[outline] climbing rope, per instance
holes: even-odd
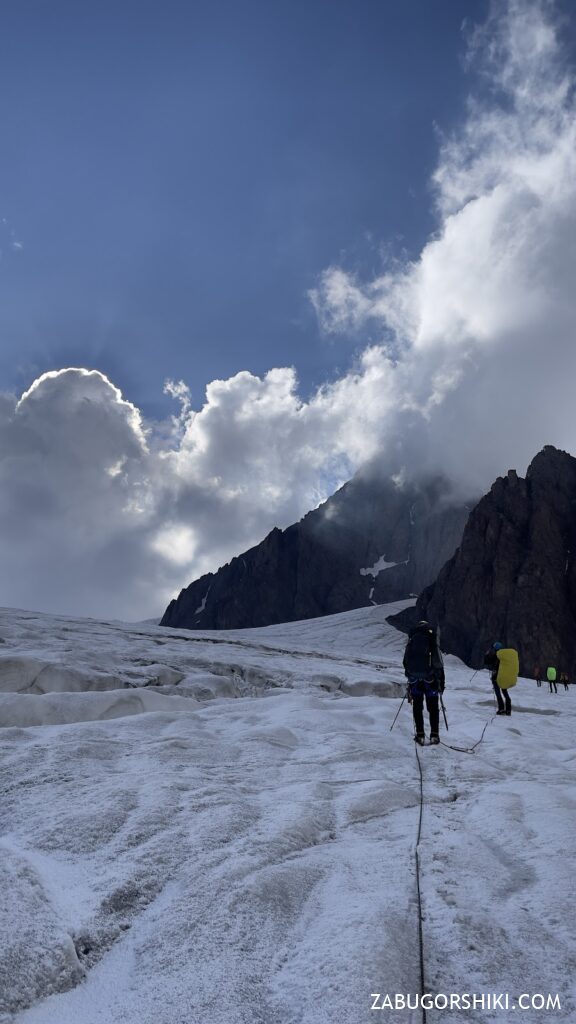
[[[476,749],[482,742],[487,728],[492,722],[496,716],[495,713],[485,724],[479,739],[472,747],[466,748],[461,747],[449,744],[440,739],[440,744],[451,750],[466,753],[474,753]]]
[[[420,992],[421,1000],[425,993],[424,943],[423,940],[423,916],[421,892],[420,866],[419,855],[419,846],[421,838],[424,800],[423,787],[423,776],[421,760],[418,751],[418,745],[414,744],[419,771],[420,781],[420,803],[418,827],[415,850],[415,857],[416,879],[418,911],[419,965],[420,963]],[[421,1005],[422,1017],[422,1024],[426,1024],[426,1011],[425,1007]]]
[[[424,802],[423,775],[422,764],[418,749],[418,744],[414,744],[419,773],[420,801],[418,825],[415,849],[415,867],[418,913],[419,966],[420,978],[420,994],[422,999],[425,993],[425,962],[424,951],[422,894],[419,848],[421,840]],[[441,745],[458,752],[472,754],[483,740],[487,729],[497,715],[493,715],[484,725],[480,738],[473,746],[466,748],[448,744],[441,740]],[[426,1008],[421,1004],[422,1024],[426,1024]]]

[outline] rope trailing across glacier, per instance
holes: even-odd
[[[425,978],[424,955],[423,928],[423,916],[421,892],[421,886],[419,852],[419,846],[421,838],[424,800],[423,785],[423,777],[422,766],[417,744],[415,744],[415,750],[419,770],[420,782],[420,803],[418,827],[415,850],[416,883],[417,889],[418,917],[419,957],[420,971],[420,990],[421,1000],[425,993]],[[422,1024],[426,1024],[426,1011],[425,1007],[421,1005],[422,1017]]]
[[[418,744],[414,744],[419,773],[420,797],[419,816],[415,850],[415,867],[418,911],[419,970],[420,974],[420,991],[421,999],[425,992],[425,963],[424,952],[423,919],[421,873],[419,854],[419,848],[421,840],[424,803],[423,776],[422,764],[418,749]],[[440,741],[442,745],[454,751],[470,754],[474,753],[477,747],[482,743],[487,729],[496,716],[494,714],[485,724],[479,739],[472,747],[465,748]],[[426,1024],[426,1008],[421,1004],[422,1024]]]
[[[479,740],[470,747],[465,748],[449,744],[442,740],[440,741],[441,745],[449,749],[456,751],[470,754],[475,752],[476,748],[480,745],[484,738],[485,733],[488,727],[493,721],[496,715],[493,715],[485,724],[480,737]]]

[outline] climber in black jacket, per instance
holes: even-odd
[[[408,680],[408,700],[412,703],[416,742],[423,746],[425,742],[423,705],[425,697],[430,723],[430,744],[439,744],[439,696],[444,692],[445,684],[444,667],[434,628],[427,621],[422,620],[410,632],[403,659],[405,674]]]

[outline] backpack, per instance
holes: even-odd
[[[429,679],[434,675],[433,656],[436,646],[435,637],[432,629],[416,631],[409,639],[405,651],[403,663],[407,675],[422,679]]]
[[[501,648],[496,653],[499,665],[496,681],[498,686],[502,689],[508,689],[516,685],[519,672],[519,660],[517,651],[512,648]]]

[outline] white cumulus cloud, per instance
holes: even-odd
[[[192,410],[185,384],[170,384],[167,389],[181,404],[181,414],[173,418],[169,430],[154,430],[101,372],[76,367],[45,373],[18,399],[4,394],[0,399],[0,556],[4,569],[0,582],[0,604],[108,617],[141,618],[160,613],[174,592],[198,574],[217,568],[241,549],[259,541],[274,525],[286,526],[316,504],[349,475],[351,468],[374,450],[370,425],[376,425],[383,391],[380,362],[374,372],[367,353],[357,374],[320,391],[309,404],[298,398],[296,375],[292,369],[273,369],[261,379],[247,372],[210,384],[201,410]],[[375,388],[379,393],[379,403],[366,403]]]
[[[576,451],[576,431],[570,411],[576,367],[576,126],[573,72],[561,47],[561,26],[553,4],[544,0],[495,2],[487,24],[476,30],[470,41],[470,63],[483,77],[482,98],[470,98],[464,122],[453,136],[443,141],[434,180],[439,227],[416,260],[365,282],[339,268],[328,268],[312,296],[322,325],[329,330],[354,330],[369,319],[382,325],[382,353],[389,347],[398,356],[394,371],[397,402],[388,412],[390,433],[403,434],[407,459],[447,469],[469,488],[484,486],[508,464],[523,468],[539,447],[548,442]]]

